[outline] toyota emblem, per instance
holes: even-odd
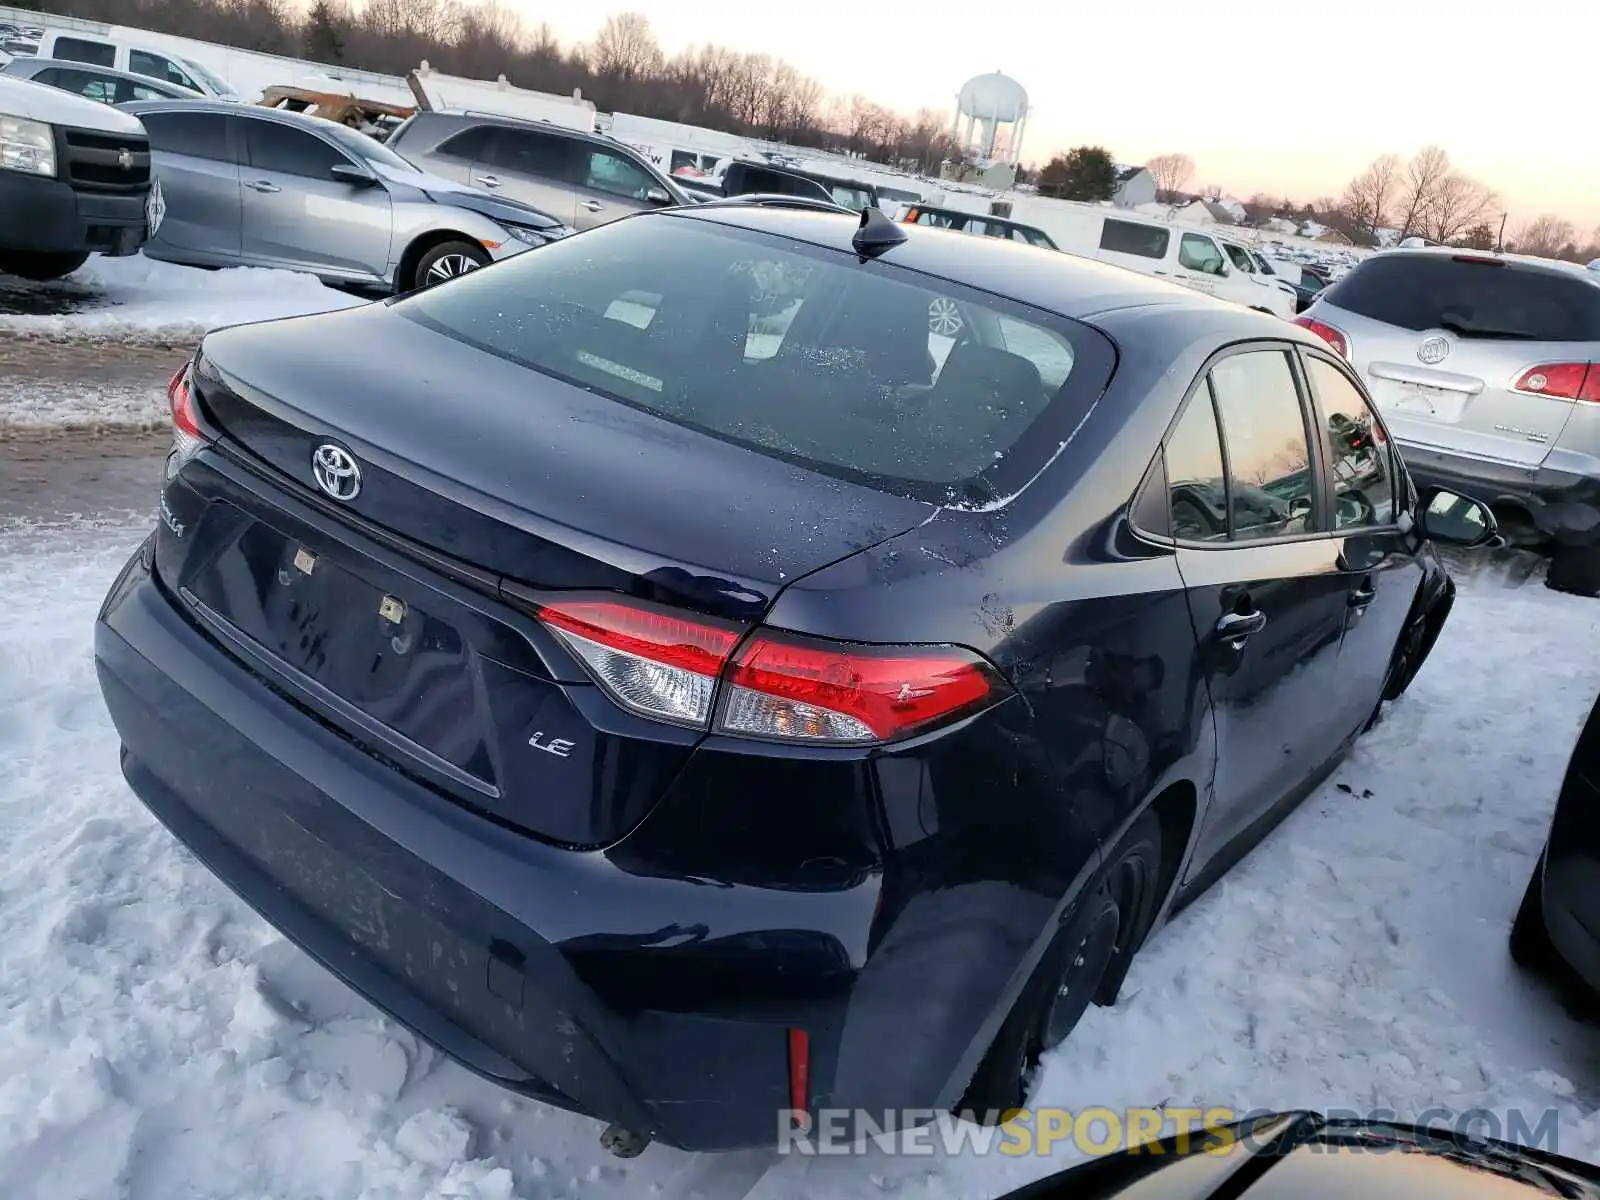
[[[1443,361],[1448,355],[1450,351],[1450,344],[1445,338],[1438,336],[1430,336],[1422,341],[1417,350],[1417,357],[1424,364],[1433,365]]]
[[[338,501],[350,501],[359,494],[362,484],[361,470],[355,459],[347,450],[333,443],[323,443],[315,449],[312,456],[312,469],[315,482],[324,493]]]

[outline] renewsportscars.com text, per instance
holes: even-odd
[[[1076,1153],[1089,1156],[1126,1152],[1223,1155],[1238,1146],[1253,1150],[1257,1127],[1263,1145],[1280,1130],[1264,1119],[1276,1115],[1275,1110],[1183,1107],[1115,1109],[1097,1106],[1075,1111],[1051,1107],[1018,1110],[1003,1122],[995,1112],[987,1124],[968,1123],[943,1110],[907,1109],[874,1112],[846,1109],[820,1109],[813,1113],[785,1109],[778,1112],[778,1152],[791,1155],[843,1155],[877,1153],[912,1156],[1001,1155],[1012,1157]],[[1455,1110],[1435,1108],[1407,1117],[1390,1110],[1330,1110],[1322,1114],[1329,1120],[1412,1125],[1448,1132],[1473,1141],[1491,1139],[1559,1154],[1559,1113],[1554,1108],[1535,1112],[1512,1109],[1502,1114],[1485,1109]],[[1339,1147],[1337,1152],[1382,1153],[1397,1146],[1381,1141],[1355,1148]],[[1169,1148],[1156,1144],[1169,1136],[1175,1140]]]

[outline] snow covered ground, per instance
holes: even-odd
[[[630,1163],[610,1159],[597,1147],[595,1123],[508,1096],[452,1065],[351,995],[248,911],[156,825],[124,787],[89,656],[92,619],[107,582],[145,527],[123,520],[14,523],[0,534],[0,846],[0,1194],[8,1200],[207,1197],[606,1200],[680,1194],[688,1179],[739,1193],[748,1160],[709,1164],[657,1146]],[[1486,575],[1466,580],[1449,626],[1422,676],[1335,777],[1226,880],[1159,935],[1137,960],[1118,1008],[1094,1011],[1037,1080],[1035,1104],[1305,1106],[1561,1109],[1561,1151],[1600,1160],[1600,1037],[1513,970],[1504,951],[1507,927],[1536,854],[1571,743],[1600,682],[1594,655],[1600,605]],[[875,1151],[862,1157],[777,1161],[754,1188],[757,1200],[803,1195],[839,1200],[888,1192],[944,1200],[985,1200],[1064,1161],[972,1156],[897,1159]]]
[[[364,302],[361,298],[324,286],[316,277],[287,271],[240,268],[209,271],[159,262],[140,256],[121,258],[94,257],[66,280],[37,284],[0,275],[0,332],[55,338],[130,340],[179,344],[192,343],[208,330],[222,325],[337,309]]]

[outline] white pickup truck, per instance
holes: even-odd
[[[152,174],[148,137],[140,121],[123,112],[52,87],[0,74],[0,270],[32,279],[55,279],[77,269],[93,251],[118,257],[137,253],[165,214],[160,189]]]

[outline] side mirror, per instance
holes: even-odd
[[[650,187],[645,194],[645,200],[650,204],[662,206],[674,204],[672,197],[665,189],[658,187]]]
[[[1419,509],[1419,526],[1424,538],[1464,548],[1488,547],[1500,543],[1498,524],[1489,506],[1478,500],[1442,489],[1430,488],[1421,493]]]
[[[369,171],[353,164],[339,163],[331,167],[329,172],[331,179],[357,187],[375,187],[379,182],[376,176]]]

